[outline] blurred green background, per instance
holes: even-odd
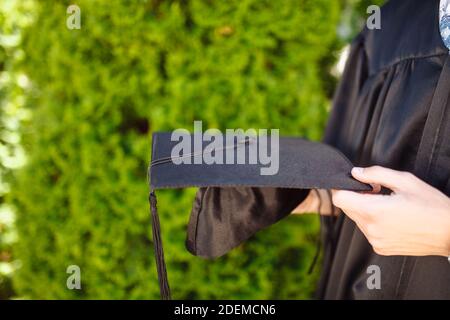
[[[194,120],[203,120],[204,128],[279,128],[282,135],[298,135],[319,140],[326,122],[333,92],[342,67],[342,50],[365,22],[367,6],[383,1],[331,0],[236,0],[224,1],[202,0],[139,0],[131,1],[81,0],[73,1],[27,0],[1,0],[0,8],[0,298],[53,299],[151,299],[160,298],[152,247],[150,218],[148,210],[146,174],[153,130],[192,129]],[[195,189],[179,191],[160,191],[158,195],[161,223],[170,283],[174,298],[203,299],[303,299],[312,297],[320,270],[308,276],[307,271],[314,254],[318,228],[318,216],[292,216],[269,228],[220,259],[208,261],[190,255],[184,247],[186,228]],[[66,27],[67,6],[77,4],[81,11],[81,30],[71,30]],[[69,290],[66,286],[68,265],[78,265],[81,269],[81,290]]]

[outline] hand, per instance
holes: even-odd
[[[365,194],[349,191],[333,191],[333,204],[342,209],[348,217],[354,221],[366,237],[376,253],[382,255],[405,255],[414,256],[437,255],[448,257],[450,253],[450,199],[441,192],[421,180],[410,173],[397,171],[377,166],[366,168],[353,168],[352,173],[353,177],[362,182],[375,185],[374,190],[379,192],[380,185],[388,188],[394,192],[390,195],[372,194]]]
[[[330,215],[334,214],[334,208],[332,204],[331,197],[329,191],[322,189],[314,189],[309,192],[307,197],[293,210],[293,214],[318,213],[322,215]]]

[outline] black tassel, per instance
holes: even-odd
[[[321,238],[321,226],[320,228],[318,237],[316,241],[316,248],[314,257],[308,269],[307,275],[308,274],[309,275],[313,272],[319,258],[321,250],[322,243]],[[311,189],[313,193],[314,191],[319,200],[318,214],[320,219],[322,204],[322,199],[319,192],[315,189]]]
[[[152,190],[149,195],[149,200],[151,212],[152,220],[152,231],[154,247],[157,269],[158,277],[160,288],[161,300],[171,300],[171,295],[167,276],[167,272],[164,257],[160,228],[160,224],[157,209],[157,201],[156,196],[154,191]]]

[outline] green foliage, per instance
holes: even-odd
[[[23,108],[23,95],[27,82],[26,77],[14,67],[22,58],[20,47],[20,30],[30,22],[26,14],[30,10],[31,2],[27,0],[20,1],[10,0],[3,0],[0,4],[0,299],[7,299],[13,296],[12,277],[19,262],[14,260],[12,245],[17,240],[15,229],[15,217],[13,208],[5,203],[5,198],[11,188],[7,181],[11,174],[12,170],[22,165],[24,161],[24,154],[20,144],[20,136],[19,129],[21,120],[25,118],[27,114]]]
[[[68,1],[41,0],[37,4],[34,23],[24,31],[24,60],[21,66],[32,81],[32,89],[26,93],[26,105],[33,115],[22,129],[23,143],[29,156],[27,165],[15,175],[11,199],[16,207],[19,240],[14,249],[23,266],[15,274],[14,283],[18,295],[30,298],[107,298],[116,299],[159,298],[159,293],[151,243],[150,220],[147,201],[146,168],[149,161],[151,131],[184,127],[192,130],[193,120],[203,120],[206,128],[280,128],[282,135],[299,135],[319,140],[326,119],[329,102],[329,71],[339,44],[335,31],[340,15],[340,2],[321,0],[272,1],[268,0],[211,1],[205,0],[167,1],[125,1],[78,0],[77,4],[81,9],[81,30],[68,30],[66,23]],[[207,261],[191,256],[184,248],[185,231],[195,190],[159,191],[158,196],[161,222],[170,282],[174,298],[310,298],[315,286],[316,275],[308,276],[306,272],[315,250],[314,243],[318,227],[317,217],[291,217],[262,232],[226,256],[214,261]],[[73,263],[81,267],[82,290],[68,290],[66,268]]]

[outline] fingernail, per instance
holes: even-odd
[[[352,174],[357,175],[362,175],[364,170],[364,168],[359,167],[356,167],[352,168]]]

